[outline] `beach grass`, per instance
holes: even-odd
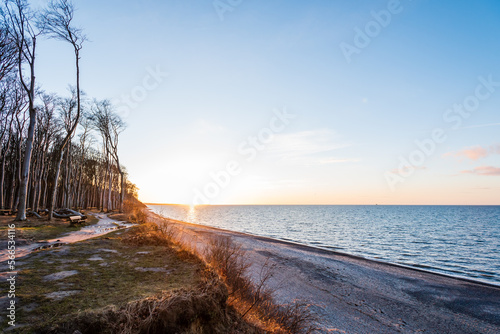
[[[266,288],[266,277],[255,283],[246,276],[247,263],[244,252],[229,239],[219,239],[210,246],[211,253],[200,253],[190,245],[184,244],[179,236],[182,232],[166,220],[158,219],[140,208],[135,208],[126,214],[114,214],[109,217],[115,220],[142,222],[128,230],[118,230],[96,238],[65,245],[54,249],[37,251],[19,260],[16,296],[18,301],[16,333],[73,333],[76,329],[82,333],[131,333],[154,332],[201,333],[307,333],[312,330],[310,313],[304,305],[277,305],[272,298],[273,291]],[[24,237],[33,232],[31,237],[39,240],[63,231],[71,231],[66,221],[57,220],[56,224],[43,226],[27,222],[20,227]],[[270,269],[267,276],[271,277]]]
[[[58,249],[36,252],[23,259],[19,267],[17,296],[24,306],[17,315],[20,324],[37,324],[37,328],[49,328],[55,323],[64,323],[79,314],[113,305],[118,306],[131,301],[145,298],[160,293],[180,288],[192,289],[199,283],[203,266],[197,258],[182,255],[182,261],[175,249],[163,246],[148,245],[132,246],[124,240],[134,230],[114,232],[101,237],[63,246]],[[34,327],[28,326],[19,332],[24,333],[31,333]],[[62,298],[66,294],[71,297]],[[61,278],[56,277],[59,272]]]
[[[66,233],[80,230],[82,227],[97,224],[99,220],[94,214],[88,212],[86,222],[77,226],[75,225],[71,225],[67,219],[53,218],[51,222],[41,219],[30,217],[25,221],[14,221],[15,216],[0,216],[0,238],[5,238],[7,235],[8,225],[14,223],[16,227],[16,237],[18,241],[23,239],[29,242],[33,242],[54,239],[59,237]]]

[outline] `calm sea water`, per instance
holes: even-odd
[[[152,210],[166,217],[184,221],[300,243],[393,263],[401,264],[461,277],[470,278],[500,285],[500,206],[202,206],[194,208],[178,205],[151,205]]]

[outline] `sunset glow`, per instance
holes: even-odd
[[[491,0],[479,3],[414,1],[324,2],[319,3],[293,2],[282,5],[261,0],[243,3],[221,14],[211,3],[183,5],[176,2],[158,2],[144,7],[127,1],[118,6],[92,0],[78,3],[79,18],[92,38],[82,59],[82,86],[90,96],[112,97],[128,127],[121,140],[123,163],[139,189],[140,199],[146,202],[232,204],[500,204],[500,157],[499,144],[500,66],[498,59],[499,4]],[[40,46],[40,79],[48,91],[62,91],[69,75],[63,68],[71,65],[63,51],[52,52],[50,41]],[[118,29],[124,38],[113,35]],[[99,61],[104,53],[108,62]]]

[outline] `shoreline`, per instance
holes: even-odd
[[[406,264],[390,262],[380,259],[376,259],[348,253],[337,250],[329,249],[325,247],[311,245],[292,240],[288,240],[246,232],[236,231],[212,226],[188,222],[171,218],[164,217],[148,208],[150,212],[162,218],[190,225],[204,227],[228,233],[234,233],[244,235],[251,237],[267,239],[271,241],[294,245],[298,247],[304,247],[333,254],[334,255],[343,256],[363,261],[370,261],[378,264],[392,266],[440,276],[451,279],[462,280],[471,283],[480,284],[500,289],[500,282],[496,283],[483,279],[451,274],[446,272],[440,272],[446,270],[438,268],[428,267],[429,269],[414,266]],[[159,205],[157,204],[145,204],[148,205]]]
[[[258,279],[260,266],[269,259],[276,268],[276,276],[271,284],[278,289],[276,294],[277,302],[288,303],[299,299],[309,304],[313,312],[318,315],[321,332],[335,331],[381,333],[413,333],[419,331],[430,333],[471,333],[500,331],[500,286],[464,278],[450,276],[425,270],[370,259],[298,243],[166,218],[150,211],[152,215],[166,220],[177,226],[184,241],[202,252],[211,238],[221,236],[228,236],[241,245],[246,252],[247,259],[253,264],[250,269],[250,276]]]

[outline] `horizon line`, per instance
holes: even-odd
[[[144,202],[140,201],[146,205],[171,205],[194,206],[500,206],[500,204],[197,204],[195,205],[183,203],[162,203]]]

